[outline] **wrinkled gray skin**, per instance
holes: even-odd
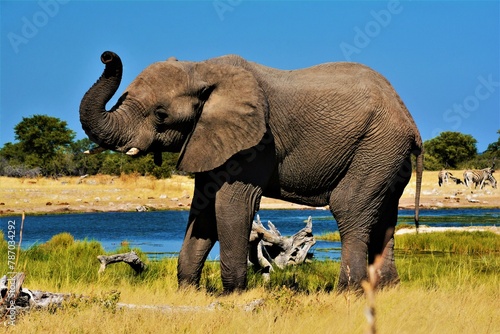
[[[228,292],[246,287],[247,249],[252,220],[259,207],[261,195],[312,206],[328,206],[338,223],[342,244],[339,289],[356,289],[367,275],[367,264],[373,263],[377,255],[383,255],[381,285],[391,285],[399,281],[394,261],[393,234],[397,218],[399,199],[411,176],[411,153],[417,156],[416,222],[422,170],[421,138],[412,117],[389,82],[371,69],[355,63],[330,63],[293,71],[278,70],[247,61],[237,56],[225,56],[201,62],[183,62],[172,59],[150,65],[131,83],[114,107],[107,112],[105,105],[117,90],[121,80],[122,66],[120,58],[112,52],[104,52],[101,59],[105,66],[103,74],[84,96],[80,108],[81,123],[89,138],[103,148],[134,155],[154,151],[156,163],[162,151],[181,152],[178,164],[178,170],[195,173],[195,189],[185,237],[178,261],[179,285],[198,284],[204,263],[215,242],[219,240],[221,271],[224,290]]]

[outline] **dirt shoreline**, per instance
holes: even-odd
[[[170,179],[158,180],[152,178],[136,176],[126,176],[116,177],[100,175],[83,178],[74,177],[57,179],[20,179],[0,177],[0,216],[19,215],[23,212],[30,215],[96,212],[116,212],[148,210],[189,210],[193,188],[193,180],[186,177],[176,176]],[[420,209],[494,208],[500,208],[500,190],[489,187],[482,189],[469,189],[462,185],[446,184],[441,187],[437,186],[437,172],[424,172],[420,202]],[[326,207],[316,208],[269,198],[262,198],[260,209],[327,209]],[[415,209],[415,180],[414,175],[405,190],[399,204],[400,209]],[[453,175],[461,175],[459,171],[455,171]]]

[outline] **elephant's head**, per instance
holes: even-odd
[[[211,170],[221,165],[237,152],[257,145],[266,131],[267,113],[267,104],[264,94],[254,76],[248,71],[240,67],[227,64],[211,62],[180,62],[174,59],[152,64],[141,73],[128,87],[115,105],[107,112],[106,104],[117,90],[121,80],[122,70],[122,63],[119,57],[114,53],[107,51],[102,54],[101,61],[106,65],[103,74],[84,96],[80,106],[80,118],[83,128],[90,139],[104,149],[109,149],[132,155],[149,152],[161,153],[162,151],[181,152],[178,164],[178,169],[189,172],[199,172]]]

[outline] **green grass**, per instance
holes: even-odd
[[[111,265],[101,276],[97,272],[98,264],[97,255],[106,254],[100,243],[91,240],[75,241],[69,233],[63,233],[55,236],[44,244],[36,245],[18,254],[18,266],[15,270],[27,273],[27,281],[47,282],[55,288],[68,287],[78,283],[87,284],[95,282],[109,286],[117,284],[125,279],[131,284],[150,284],[156,281],[164,281],[163,285],[170,285],[169,290],[176,289],[176,258],[165,258],[159,261],[148,261],[147,257],[138,249],[134,249],[149,267],[145,272],[138,276],[126,263]],[[492,268],[497,269],[500,249],[500,236],[490,232],[442,232],[436,233],[405,234],[396,236],[395,247],[403,281],[413,281],[415,277],[430,277],[429,272],[435,273],[444,270],[472,268],[473,272],[490,274]],[[269,283],[264,283],[260,274],[249,271],[248,281],[250,287],[264,286],[268,287],[284,285],[298,291],[331,291],[334,287],[339,271],[339,263],[332,261],[313,261],[299,266],[294,266],[281,270],[276,268]],[[201,284],[207,291],[220,292],[222,288],[220,281],[218,263],[209,261],[204,269]],[[0,252],[7,255],[7,242],[0,231]],[[330,240],[337,240],[338,232],[327,236],[319,236]],[[0,268],[3,272],[8,272],[7,262],[1,261]],[[126,252],[132,250],[126,245],[114,253]],[[422,274],[415,273],[416,265]]]
[[[409,234],[397,235],[395,238],[395,249],[411,252],[439,252],[460,254],[469,255],[496,254],[500,254],[500,236],[491,232],[482,232],[476,231],[472,232],[468,232],[446,231],[448,232]]]
[[[80,294],[90,298],[70,302],[61,309],[33,311],[19,318],[13,332],[94,333],[120,332],[127,333],[141,332],[148,333],[251,333],[257,330],[262,333],[290,333],[311,332],[359,333],[364,331],[366,324],[364,313],[366,302],[362,296],[332,292],[335,288],[341,265],[334,261],[316,261],[273,271],[269,282],[265,282],[259,272],[248,271],[248,291],[228,296],[219,296],[222,289],[219,262],[207,262],[203,270],[200,289],[179,290],[177,286],[175,258],[166,258],[159,261],[148,261],[146,255],[135,249],[148,266],[145,272],[137,274],[125,263],[111,264],[102,274],[98,274],[99,263],[96,257],[105,253],[100,244],[91,240],[78,241],[68,234],[53,236],[50,241],[21,252],[17,270],[27,274],[24,286],[31,289]],[[498,304],[500,297],[500,261],[498,242],[500,236],[485,232],[462,233],[451,232],[397,236],[396,241],[398,248],[396,260],[401,282],[399,288],[380,291],[376,294],[377,308],[377,325],[381,333],[441,333],[468,332],[489,333],[500,319]],[[197,311],[160,312],[149,310],[117,310],[116,301],[146,305],[172,305],[202,307]],[[245,312],[241,306],[256,299],[264,299],[264,304],[252,312]],[[0,254],[6,254],[7,243],[0,233]],[[215,302],[219,305],[218,311],[205,311],[205,307]],[[7,272],[7,264],[0,260],[0,270]],[[115,253],[130,251],[126,246]],[[451,244],[460,244],[460,247],[450,248]]]
[[[315,237],[317,240],[321,240],[333,242],[337,242],[340,241],[340,234],[337,230],[336,232],[330,232],[315,236]]]
[[[27,276],[26,283],[35,280],[39,283],[43,282],[55,288],[70,287],[75,284],[88,284],[96,282],[111,287],[124,280],[133,285],[150,284],[160,280],[164,289],[176,290],[176,258],[165,258],[159,261],[148,261],[147,257],[138,249],[134,249],[148,266],[148,270],[138,276],[126,263],[111,265],[101,276],[97,272],[98,264],[97,255],[106,254],[100,243],[91,240],[75,241],[69,233],[63,233],[55,236],[45,244],[37,245],[23,251],[19,254],[17,271],[24,271]],[[490,274],[492,268],[497,269],[500,249],[500,236],[490,232],[444,232],[440,233],[405,234],[396,236],[395,245],[402,281],[413,281],[418,277],[428,283],[427,277],[435,277],[440,270],[448,271],[454,268],[465,270],[470,267],[473,272]],[[335,286],[339,271],[339,263],[332,261],[314,261],[298,266],[289,267],[283,270],[276,268],[271,277],[271,282],[264,283],[260,274],[249,271],[248,279],[250,287],[264,286],[268,287],[285,285],[295,290],[308,292],[319,291],[331,291]],[[208,262],[204,268],[201,283],[206,290],[212,292],[220,292],[222,288],[220,280],[218,262]],[[7,254],[7,243],[0,231],[0,250],[1,254]],[[336,241],[338,236],[338,232],[318,237]],[[132,250],[126,245],[114,253],[126,252]],[[8,273],[7,262],[1,262],[0,269]],[[421,274],[414,271],[417,266]]]
[[[498,293],[500,278],[498,274],[500,271],[500,257],[492,254],[478,256],[443,254],[437,254],[432,253],[430,254],[413,256],[403,255],[396,256],[396,263],[401,280],[404,285],[428,289],[441,289],[452,290],[461,286],[471,287],[480,285],[490,287],[492,292]]]

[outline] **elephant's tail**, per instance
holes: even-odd
[[[421,149],[420,153],[416,154],[416,181],[415,202],[415,215],[414,217],[415,225],[418,232],[419,224],[419,215],[420,197],[422,180],[423,170],[423,159],[424,153]]]

